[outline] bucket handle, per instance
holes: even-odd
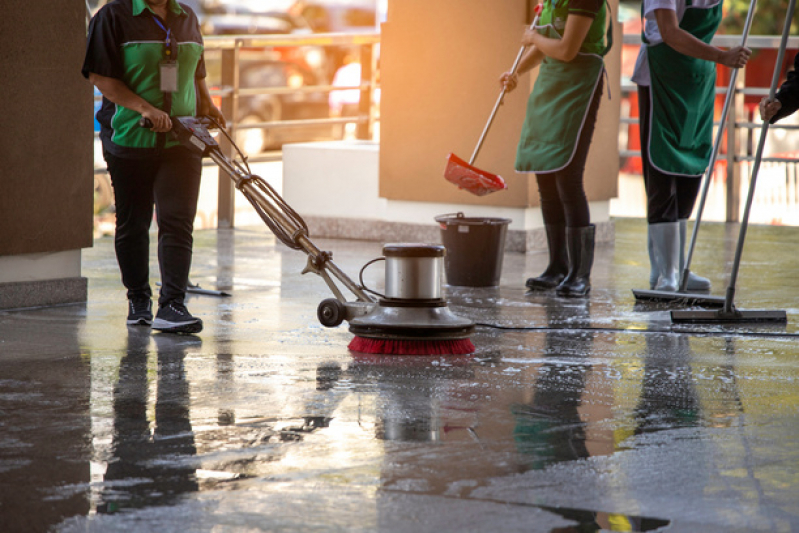
[[[366,287],[363,278],[363,274],[366,268],[377,262],[386,260],[385,255],[380,257],[376,258],[369,261],[362,267],[359,273],[359,277],[360,287],[363,291],[370,293],[384,299],[386,299],[385,295],[373,290]]]
[[[511,222],[511,220],[506,218],[487,218],[467,220],[463,212],[459,212],[455,213],[452,213],[435,216],[434,220],[440,224],[444,224],[453,218],[459,220],[458,225],[467,225],[480,226],[490,224],[506,224]]]
[[[443,221],[443,220],[448,219],[454,217],[458,219],[462,219],[465,218],[465,214],[462,212],[459,212],[455,213],[451,213],[439,215],[435,217],[435,220],[440,223],[444,222]]]

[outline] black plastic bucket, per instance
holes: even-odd
[[[465,217],[463,213],[438,215],[435,219],[440,225],[442,243],[447,251],[444,261],[447,283],[454,286],[485,287],[498,286],[500,281],[507,227],[511,220],[506,218]]]

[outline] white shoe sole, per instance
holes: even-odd
[[[166,333],[197,333],[201,332],[203,328],[203,324],[201,320],[179,323],[171,322],[156,318],[152,324],[152,329],[154,329]]]

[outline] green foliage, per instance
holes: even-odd
[[[758,0],[751,28],[750,35],[781,35],[785,21],[785,16],[788,5],[788,0]],[[724,5],[726,13],[718,32],[730,35],[741,34],[745,23],[750,4],[750,0],[725,0]],[[791,35],[796,33],[797,24],[795,16],[791,26]]]

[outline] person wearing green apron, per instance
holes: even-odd
[[[644,179],[647,197],[648,247],[650,262],[650,288],[672,292],[678,290],[683,267],[687,222],[693,210],[702,177],[707,167],[712,151],[716,62],[731,68],[743,68],[751,53],[750,49],[740,46],[724,51],[710,44],[722,18],[722,0],[644,0],[642,7],[644,22],[643,41],[632,79],[638,86],[641,147]],[[691,273],[688,280],[687,290],[710,290],[710,280]]]
[[[591,224],[588,204],[583,185],[583,174],[603,89],[604,57],[612,43],[612,32],[606,30],[607,11],[605,0],[545,0],[537,27],[526,31],[521,43],[529,47],[522,58],[517,71],[520,75],[540,65],[540,71],[528,101],[526,117],[517,150],[516,171],[536,174],[549,250],[549,263],[542,275],[527,280],[526,285],[530,290],[555,290],[559,296],[586,296],[590,290],[590,274],[593,262],[595,226]],[[518,75],[505,72],[499,80],[511,91],[517,86]]]

